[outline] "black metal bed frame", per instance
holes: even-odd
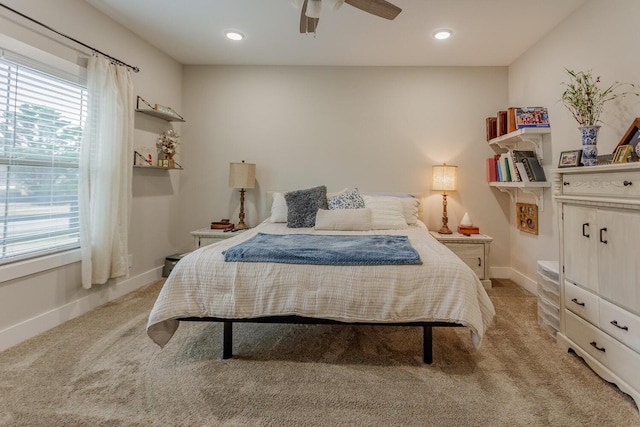
[[[354,325],[383,326],[417,326],[423,328],[423,362],[426,364],[432,364],[433,360],[433,327],[461,327],[462,325],[456,323],[438,322],[411,322],[389,323],[355,322],[345,322],[327,319],[321,319],[298,316],[273,316],[267,317],[240,319],[229,319],[209,317],[191,317],[177,319],[181,321],[204,322],[223,322],[223,359],[230,359],[233,355],[232,347],[233,343],[233,323],[239,322],[248,323],[268,323],[291,324],[309,324]]]

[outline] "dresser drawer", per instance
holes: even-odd
[[[627,311],[604,300],[600,299],[599,322],[600,329],[617,339],[634,350],[640,353],[640,317],[637,316]]]
[[[565,307],[576,314],[595,325],[599,325],[599,298],[595,295],[577,286],[570,282],[565,281],[565,291],[564,295],[565,301]]]
[[[570,339],[587,353],[606,367],[634,389],[640,388],[640,355],[606,334],[592,325],[586,322],[570,312],[566,312],[566,335]]]
[[[640,194],[640,173],[633,171],[626,172],[575,174],[565,174],[562,178],[562,195],[606,196],[607,197],[615,196],[620,197],[638,197]]]

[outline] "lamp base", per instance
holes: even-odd
[[[239,222],[234,228],[237,230],[245,230],[250,228],[243,222]]]
[[[440,234],[453,234],[453,232],[449,229],[447,225],[443,225],[439,231],[437,232]]]

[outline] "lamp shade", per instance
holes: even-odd
[[[256,165],[242,161],[242,163],[230,163],[229,178],[229,187],[235,188],[248,189],[255,188],[255,173]]]
[[[444,164],[442,165],[436,165],[432,166],[432,185],[431,189],[435,191],[457,191],[458,181],[458,167]]]

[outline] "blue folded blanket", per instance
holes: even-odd
[[[288,234],[282,235],[259,233],[250,239],[224,251],[225,261],[248,262],[266,262],[300,264],[329,265],[417,265],[422,264],[419,254],[411,245],[407,236],[379,235],[332,235]]]

